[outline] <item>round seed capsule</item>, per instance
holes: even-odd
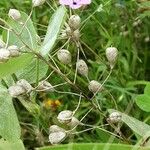
[[[14,85],[14,86],[9,87],[8,91],[11,96],[16,98],[17,97],[26,93],[26,91],[23,87],[18,85]]]
[[[8,15],[10,17],[14,20],[18,20],[22,17],[21,16],[20,12],[16,9],[10,9]]]
[[[73,128],[78,125],[80,124],[80,122],[76,117],[72,117],[71,121],[67,124],[69,127]]]
[[[82,75],[87,77],[88,75],[88,67],[84,60],[81,59],[77,61],[76,65],[78,73],[80,73]]]
[[[110,114],[108,120],[112,123],[118,123],[121,119],[121,114],[118,112],[114,112]]]
[[[71,62],[71,54],[68,50],[64,49],[62,49],[57,52],[57,56],[60,62],[64,64],[70,64]]]
[[[10,57],[10,53],[7,49],[3,48],[0,48],[0,63],[3,63],[8,61]]]
[[[18,57],[20,55],[19,48],[15,45],[11,45],[13,46],[9,46],[8,49],[10,53],[10,56],[13,57]]]
[[[51,127],[50,125],[49,132],[50,133],[62,131],[66,131],[64,129],[56,125],[52,125]]]
[[[117,59],[118,53],[118,52],[117,48],[113,47],[108,47],[106,50],[106,56],[110,64],[111,70],[113,68]]]
[[[76,29],[73,33],[72,31],[72,39],[76,41],[79,41],[80,37],[80,32],[78,28],[77,31]]]
[[[23,87],[26,91],[26,93],[31,92],[33,88],[30,84],[29,82],[24,79],[20,79],[22,80],[17,81],[16,85]]]
[[[46,0],[32,0],[33,7],[36,7],[41,5],[44,4]]]
[[[56,131],[58,132],[53,132],[49,134],[49,142],[53,145],[61,143],[64,139],[65,141],[66,136],[67,138],[67,133],[62,131]]]
[[[94,80],[90,81],[90,82],[88,87],[90,91],[94,93],[102,91],[102,85],[97,81]]]
[[[39,83],[37,90],[50,92],[54,92],[55,90],[53,86],[48,82],[44,80],[40,82]]]
[[[68,23],[71,28],[71,29],[75,30],[79,28],[80,26],[81,19],[80,18],[78,15],[72,15],[69,19]]]
[[[69,110],[65,110],[63,111],[62,111],[58,114],[57,118],[60,123],[66,124],[71,122],[73,116],[73,112]]]

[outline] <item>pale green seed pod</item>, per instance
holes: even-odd
[[[75,41],[79,41],[80,37],[80,32],[78,28],[77,31],[76,29],[73,33],[72,31],[72,39]]]
[[[64,49],[62,49],[58,51],[57,54],[58,59],[61,63],[66,64],[70,64],[71,62],[71,54],[68,50]]]
[[[117,123],[121,121],[121,114],[118,112],[114,112],[110,114],[108,120],[112,123]]]
[[[90,82],[88,88],[91,92],[96,93],[97,92],[101,92],[103,88],[102,89],[102,85],[97,81],[93,80],[91,81]]]
[[[118,51],[117,48],[113,47],[108,47],[106,50],[106,56],[110,65],[110,67],[112,70],[117,60],[118,55]]]
[[[4,48],[0,48],[0,63],[4,63],[8,61],[10,57],[10,52],[8,50]]]
[[[72,117],[71,121],[66,125],[70,127],[73,128],[78,125],[80,124],[80,122],[76,117]]]
[[[44,4],[46,0],[32,0],[32,3],[33,7],[37,7]]]
[[[84,60],[81,59],[77,61],[76,65],[78,73],[82,75],[87,77],[88,75],[88,67]]]
[[[8,16],[14,20],[19,20],[21,17],[21,13],[16,9],[10,9],[8,15]]]
[[[62,128],[56,125],[51,125],[49,129],[49,133],[52,133],[62,131],[64,132],[65,130]]]
[[[63,110],[65,111],[61,111],[58,115],[57,118],[59,122],[65,124],[70,123],[73,116],[73,112],[69,110]]]
[[[79,29],[81,21],[80,17],[77,15],[72,15],[69,19],[68,23],[72,30],[76,30]]]
[[[21,54],[18,47],[15,45],[11,45],[13,46],[9,46],[8,49],[10,53],[10,57],[17,57]]]

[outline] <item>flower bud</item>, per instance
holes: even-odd
[[[10,17],[14,20],[18,20],[22,17],[21,16],[20,12],[16,9],[10,9],[8,15]]]
[[[108,47],[106,50],[106,56],[110,64],[111,70],[113,68],[117,59],[118,53],[118,52],[117,48],[113,47]]]
[[[67,138],[67,133],[63,131],[56,131],[58,132],[53,132],[49,134],[49,142],[53,145],[61,143],[64,139],[65,141],[66,136]]]
[[[80,26],[81,19],[80,18],[78,15],[72,15],[69,19],[68,23],[71,28],[71,29],[75,30],[79,28]]]
[[[0,48],[0,63],[3,63],[8,61],[10,57],[10,53],[7,49],[3,48]]]
[[[18,85],[14,85],[14,86],[9,87],[8,91],[11,96],[16,98],[17,97],[26,93],[26,91],[23,87]]]
[[[5,47],[6,44],[0,39],[0,49]]]
[[[90,81],[90,82],[88,87],[90,91],[94,93],[99,92],[101,92],[103,88],[102,89],[102,85],[97,81],[94,80]]]
[[[69,110],[63,110],[65,111],[61,111],[58,115],[57,118],[60,123],[62,123],[66,124],[70,122],[71,122],[71,120],[73,116],[73,112]]]
[[[114,112],[110,114],[108,120],[112,123],[119,123],[117,122],[121,121],[121,114],[118,112]]]
[[[9,46],[8,49],[10,53],[10,56],[13,57],[18,57],[20,55],[19,48],[15,45],[11,45],[13,46]]]
[[[44,4],[46,0],[32,0],[33,7],[36,7],[41,5]]]
[[[77,118],[73,117],[72,117],[71,121],[67,124],[69,127],[73,128],[78,125],[80,124],[80,122]]]
[[[88,75],[88,67],[84,60],[81,59],[77,61],[76,65],[78,73],[80,73],[82,75],[87,77]]]
[[[52,133],[62,131],[64,132],[65,130],[62,128],[56,125],[52,125],[51,127],[50,125],[49,132],[50,133]]]
[[[50,92],[54,92],[54,87],[48,82],[44,80],[40,82],[39,83],[37,90],[45,91]]]
[[[68,50],[64,49],[62,49],[57,52],[57,56],[60,62],[64,64],[70,64],[71,62],[71,54]]]
[[[17,81],[16,85],[23,87],[26,91],[26,93],[31,92],[33,88],[30,84],[29,82],[24,79],[20,79],[22,80]]]

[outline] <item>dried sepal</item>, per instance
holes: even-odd
[[[80,26],[81,20],[79,16],[77,15],[72,15],[69,19],[68,24],[71,28],[73,30],[77,30]]]
[[[14,85],[10,87],[9,86],[8,91],[12,98],[13,97],[15,98],[22,95],[26,93],[26,91],[22,86],[16,85]]]
[[[91,80],[93,81],[90,81],[88,88],[90,91],[94,93],[102,91],[102,89],[103,89],[101,84],[97,81],[95,80]]]
[[[19,20],[21,17],[21,13],[16,9],[10,9],[8,15],[8,16],[14,20]]]
[[[109,116],[108,121],[112,123],[117,123],[121,121],[121,114],[118,112],[112,112]]]
[[[65,111],[61,111],[58,115],[57,118],[59,122],[65,124],[70,123],[73,116],[73,112],[69,110],[63,110]]]
[[[10,53],[7,49],[3,48],[0,48],[0,63],[3,63],[8,61],[10,57]]]
[[[71,121],[66,125],[70,127],[73,128],[80,124],[80,122],[76,117],[72,117]]]
[[[110,67],[112,70],[116,62],[118,56],[118,52],[117,48],[113,47],[108,47],[106,50],[106,56],[110,65]]]
[[[79,59],[76,64],[77,69],[78,73],[80,73],[82,75],[87,77],[88,75],[88,67],[84,60],[80,59]]]
[[[71,62],[71,54],[68,50],[64,49],[62,49],[58,51],[57,54],[58,59],[61,63],[66,64],[70,64]]]
[[[21,54],[18,47],[16,45],[12,45],[8,47],[8,49],[10,53],[10,57],[17,57]]]
[[[37,88],[37,90],[41,91],[54,92],[55,90],[53,86],[48,82],[44,80],[40,82],[39,83],[39,84]]]

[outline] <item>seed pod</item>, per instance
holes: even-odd
[[[69,110],[63,110],[65,111],[61,111],[58,115],[57,118],[60,123],[66,124],[70,122],[71,122],[71,120],[73,116],[73,112]]]
[[[64,64],[70,64],[71,62],[71,54],[68,50],[64,49],[62,49],[57,52],[57,56],[60,62]]]
[[[63,131],[57,131],[59,132],[54,132],[49,134],[49,142],[53,145],[61,143],[64,139],[65,141],[66,136],[67,138],[67,133]]]
[[[90,91],[94,93],[99,92],[101,92],[103,88],[102,89],[102,85],[97,81],[94,80],[90,81],[90,82],[88,87]]]
[[[80,31],[78,29],[76,30],[72,33],[72,39],[76,41],[79,41],[80,37]]]
[[[118,53],[118,52],[117,48],[113,47],[108,47],[106,50],[106,56],[110,64],[111,70],[113,68],[117,59]]]
[[[5,47],[6,44],[0,39],[0,49]]]
[[[21,16],[20,12],[16,9],[10,9],[8,15],[10,17],[14,20],[18,20],[22,17]]]
[[[108,120],[112,123],[119,123],[117,122],[121,121],[121,114],[118,112],[114,112],[110,114]]]
[[[37,90],[50,92],[54,92],[55,90],[53,86],[48,82],[44,80],[40,82],[39,83]]]
[[[15,45],[11,45],[13,46],[9,46],[8,49],[10,53],[10,56],[13,57],[18,57],[20,55],[19,48]]]
[[[46,0],[32,0],[33,7],[36,7],[41,5],[44,4]]]
[[[80,124],[80,122],[77,118],[73,117],[72,116],[71,123],[70,121],[67,125],[72,128],[73,128],[78,125]]]
[[[56,125],[52,125],[51,127],[50,125],[49,132],[50,133],[59,132],[60,131],[64,132],[65,130],[62,128]]]
[[[84,60],[81,59],[77,61],[76,65],[78,73],[80,73],[82,75],[87,77],[88,75],[88,67]]]
[[[26,91],[23,87],[18,85],[14,85],[14,86],[9,87],[8,91],[11,96],[16,98],[17,97],[26,93]]]
[[[69,19],[68,23],[72,30],[77,30],[80,26],[81,19],[80,18],[78,15],[72,15]]]
[[[0,63],[3,63],[8,61],[10,57],[10,53],[7,49],[3,48],[0,48]]]
[[[64,30],[67,36],[70,36],[68,37],[72,36],[72,31],[70,27],[68,25],[65,30]]]
[[[23,87],[26,91],[26,93],[31,92],[33,88],[30,84],[29,82],[24,79],[20,79],[22,80],[17,81],[16,85]]]

